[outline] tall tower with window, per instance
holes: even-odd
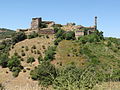
[[[97,30],[97,16],[95,16],[95,30]]]

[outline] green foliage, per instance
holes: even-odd
[[[65,39],[68,40],[75,40],[75,32],[73,31],[68,31],[70,32],[66,32],[65,35]]]
[[[101,42],[99,41],[104,40],[103,33],[98,31],[97,31],[93,33],[92,34],[83,36],[78,38],[78,39],[81,43],[86,44],[87,42],[91,43],[95,42],[93,43],[97,42]]]
[[[34,32],[32,32],[29,36],[28,34],[28,39],[30,39],[38,37],[38,33]]]
[[[38,62],[41,63],[45,60],[41,57],[43,56],[39,56],[38,58]]]
[[[93,66],[85,67],[83,68],[85,69],[80,69],[80,68],[75,66],[75,64],[70,64],[72,65],[69,65],[63,68],[61,68],[59,72],[58,73],[58,74],[53,83],[53,87],[57,90],[82,90],[80,89],[86,90],[91,89],[99,82],[98,78],[98,74],[99,73],[95,72],[95,68]]]
[[[65,31],[61,29],[57,29],[59,30],[56,30],[56,35],[55,33],[56,38],[63,38],[63,35]]]
[[[12,40],[14,44],[26,39],[28,37],[24,34],[26,33],[18,32],[20,33],[16,33],[13,37]]]
[[[43,86],[53,85],[52,84],[53,82],[57,75],[57,74],[56,70],[54,66],[48,62],[44,62],[36,68],[30,72],[31,78],[35,80],[39,80],[39,83]]]
[[[13,57],[9,59],[7,65],[11,72],[12,71],[13,72],[13,76],[16,77],[18,76],[20,71],[22,71],[20,70],[24,68],[21,66],[21,64],[20,59],[16,56],[11,56]]]
[[[10,40],[3,40],[0,44],[0,54],[5,53],[9,54],[8,53],[9,49],[10,51],[10,45],[11,47],[12,41]]]
[[[19,58],[16,56],[11,56],[13,57],[8,60],[8,62],[7,66],[8,66],[11,71],[14,67],[21,67],[21,64]]]
[[[47,49],[49,50],[46,50],[44,60],[49,61],[53,60],[54,58],[55,53],[56,49],[56,47],[54,46],[52,46]]]
[[[2,50],[6,47],[5,46],[4,44],[0,44],[0,50]]]
[[[8,59],[8,55],[4,53],[1,55],[0,56],[0,64],[3,68],[7,67]]]
[[[30,57],[27,59],[27,63],[33,63],[35,61],[34,57]]]
[[[18,76],[20,71],[21,71],[21,67],[14,67],[12,68],[13,76],[16,77]]]
[[[15,31],[8,29],[4,28],[0,28],[0,39],[12,38],[12,37],[15,33]]]
[[[54,45],[58,45],[61,40],[62,42],[62,39],[60,38],[56,38],[58,39],[54,40]]]

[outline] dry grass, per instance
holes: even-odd
[[[96,85],[93,90],[120,90],[120,82],[104,82],[106,83],[102,83],[101,85]]]
[[[33,81],[30,77],[30,71],[32,69],[37,65],[38,65],[38,61],[37,59],[39,55],[40,57],[40,54],[31,53],[31,47],[34,45],[36,46],[36,49],[32,49],[34,51],[35,51],[39,50],[42,56],[44,56],[44,51],[49,47],[47,46],[51,46],[52,45],[54,40],[54,36],[52,35],[50,36],[49,37],[49,38],[44,37],[40,37],[31,39],[27,39],[18,43],[15,46],[14,44],[14,48],[10,50],[12,51],[8,52],[10,53],[10,58],[16,51],[23,59],[24,57],[24,61],[21,61],[22,65],[26,70],[27,71],[25,72],[22,71],[18,74],[20,75],[16,78],[13,78],[12,73],[13,72],[10,72],[8,68],[2,69],[4,68],[0,68],[0,83],[1,83],[5,86],[6,90],[41,90],[41,87],[38,86],[38,82],[37,81]],[[36,61],[34,63],[30,64],[26,63],[26,59],[29,57],[34,57]],[[23,50],[24,51],[26,55],[25,56],[21,56],[21,50]],[[27,45],[29,50],[27,51],[26,52],[25,48]],[[29,70],[26,69],[28,68],[30,68],[30,70]],[[43,44],[44,46],[46,48],[43,48]],[[51,90],[49,89],[44,89],[47,90]],[[21,47],[24,46],[24,48]],[[9,73],[6,73],[7,72]]]
[[[61,63],[65,65],[73,62],[75,63],[79,66],[83,65],[85,60],[85,58],[83,56],[79,55],[79,51],[80,47],[79,49],[79,44],[72,41],[62,40],[64,41],[60,42],[57,48],[57,52],[56,50],[57,54],[55,56],[56,61],[55,59],[52,63],[57,64],[59,62],[63,62]]]

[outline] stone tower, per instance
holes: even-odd
[[[97,30],[97,16],[95,16],[95,30]]]
[[[31,29],[36,29],[40,28],[40,25],[42,21],[42,18],[32,18],[31,27]]]

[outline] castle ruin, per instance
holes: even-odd
[[[29,33],[34,31],[40,34],[54,34],[55,33],[54,30],[53,25],[55,25],[55,22],[51,21],[43,21],[42,18],[32,18],[31,27],[28,29],[19,29],[15,32],[24,32],[28,34]],[[62,25],[61,29],[65,30],[66,32],[69,31],[74,31],[75,33],[76,38],[78,38],[80,36],[88,35],[96,31],[97,29],[97,17],[95,17],[95,25],[90,27],[85,27],[81,25],[75,25],[75,23],[67,23],[67,25]]]

